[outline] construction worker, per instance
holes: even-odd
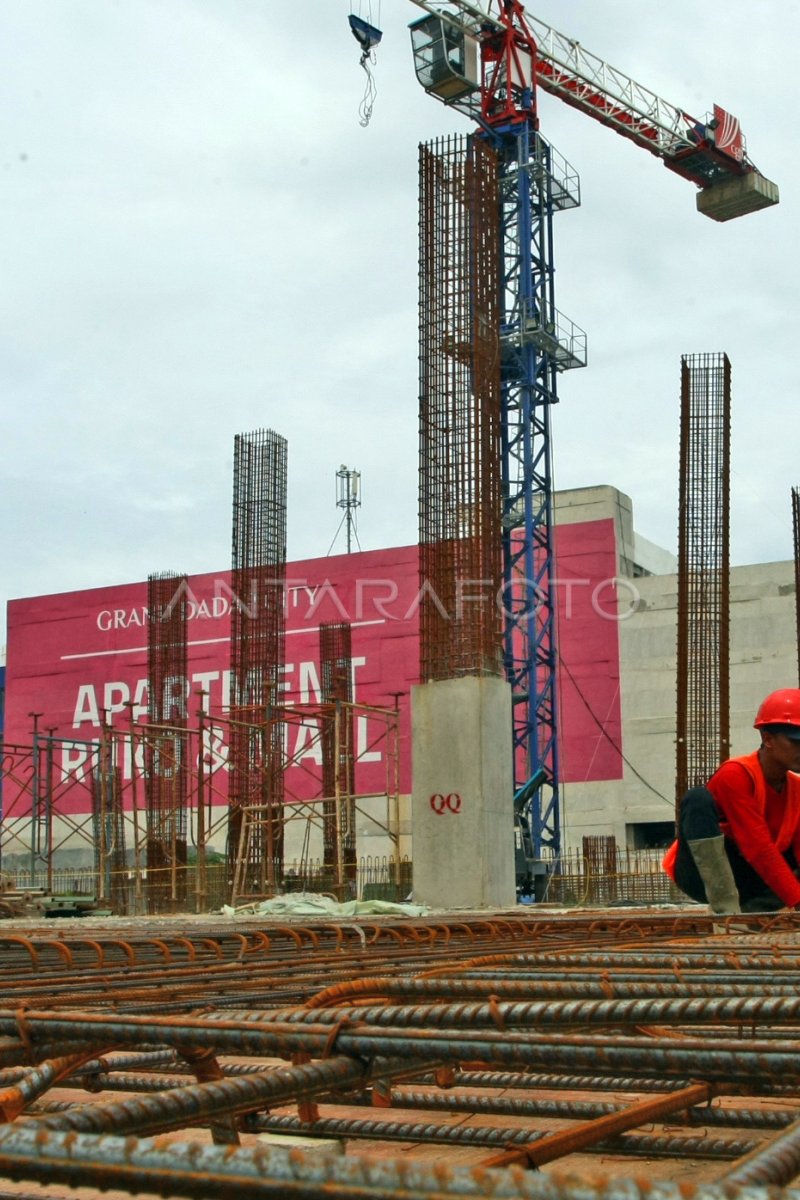
[[[662,866],[679,888],[695,901],[707,902],[713,913],[773,911],[781,907],[800,908],[800,689],[788,688],[773,692],[762,701],[753,725],[761,734],[761,745],[755,752],[725,761],[705,786],[691,788],[680,804],[677,839],[666,853]]]

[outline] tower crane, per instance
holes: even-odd
[[[665,166],[698,185],[697,208],[701,213],[721,222],[779,203],[778,187],[759,172],[748,156],[739,121],[719,106],[702,121],[667,101],[524,10],[520,0],[410,0],[430,15],[410,25],[417,77],[426,91],[486,126],[495,128],[504,121],[531,120],[537,129],[536,88],[557,96],[662,159]]]
[[[415,72],[425,91],[474,120],[497,152],[500,185],[502,446],[503,511],[502,522],[505,609],[504,668],[512,689],[515,814],[524,818],[526,852],[534,874],[546,874],[546,854],[557,856],[560,846],[556,625],[553,589],[553,503],[550,411],[557,398],[557,377],[562,371],[586,364],[586,335],[554,307],[553,214],[580,204],[578,176],[539,132],[537,89],[549,92],[662,159],[665,166],[697,185],[697,211],[715,220],[725,221],[778,203],[778,187],[763,176],[749,159],[739,122],[717,104],[703,121],[676,107],[528,13],[519,0],[411,0],[425,14],[410,25]]]

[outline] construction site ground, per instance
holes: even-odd
[[[800,919],[792,913],[719,919],[697,906],[611,910],[520,907],[511,911],[429,913],[423,918],[371,917],[347,922],[207,916],[9,920],[0,923],[0,1166],[0,1196],[126,1195],[356,1197],[545,1196],[639,1195],[658,1185],[731,1196],[751,1184],[789,1185],[800,1170],[800,1043]]]

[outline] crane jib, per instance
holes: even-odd
[[[446,84],[419,79],[430,92],[473,118],[494,124],[499,119],[514,119],[515,108],[520,117],[535,110],[533,90],[529,85],[526,98],[510,67],[501,62],[504,53],[509,64],[517,47],[525,46],[535,57],[535,84],[662,159],[672,171],[695,183],[704,194],[726,188],[725,203],[711,204],[706,194],[697,206],[703,214],[724,220],[779,203],[778,187],[763,176],[748,157],[738,119],[717,105],[702,122],[584,48],[577,39],[564,35],[526,11],[519,0],[504,0],[496,5],[489,0],[411,0],[416,5],[447,24],[449,36],[480,47],[480,63],[474,79],[467,71]],[[497,47],[505,36],[507,49],[499,54]],[[497,104],[498,97],[505,97],[502,107]]]

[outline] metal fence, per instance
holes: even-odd
[[[561,854],[550,875],[543,901],[568,906],[613,906],[673,903],[682,897],[662,868],[663,849],[649,849],[633,850],[617,847],[610,838],[612,844],[599,859],[597,855],[578,850]]]
[[[618,847],[611,838],[599,854],[597,844],[562,854],[552,867],[541,902],[568,907],[643,905],[673,903],[683,898],[661,868],[663,849],[632,850]],[[342,895],[334,875],[321,859],[303,859],[284,864],[281,891],[323,893],[341,899],[376,899],[401,902],[413,897],[413,863],[406,858],[398,860],[391,856],[365,856],[358,860],[355,880],[350,886],[350,895]],[[230,891],[229,870],[226,862],[211,862],[205,867],[205,890],[200,894],[194,865],[186,867],[187,911],[210,912],[229,902]],[[52,891],[58,893],[97,894],[96,873],[88,867],[52,871]],[[47,872],[36,873],[32,881],[29,870],[4,871],[14,886],[47,890]],[[130,915],[139,911],[134,871],[124,871],[128,900],[126,910]]]
[[[391,856],[367,856],[359,859],[350,895],[342,895],[334,872],[320,860],[297,860],[283,865],[282,892],[324,893],[341,900],[354,899],[376,899],[400,902],[408,899],[412,889],[412,862],[406,858],[398,860]],[[49,880],[47,871],[35,872],[32,879],[29,869],[5,870],[3,874],[13,888],[29,891],[66,895],[97,896],[98,882],[94,869],[86,867],[54,869]],[[230,898],[229,864],[222,861],[205,864],[204,889],[200,894],[198,876],[193,864],[186,867],[186,911],[211,912],[220,909]],[[117,893],[123,900],[119,911],[130,915],[144,911],[143,890],[137,887],[136,873],[131,869],[121,871]]]

